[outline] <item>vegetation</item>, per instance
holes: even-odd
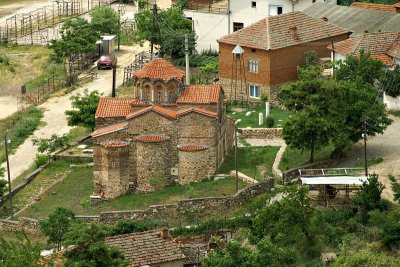
[[[388,95],[392,97],[396,97],[400,95],[400,66],[396,65],[393,70],[388,69],[384,70],[379,80],[380,84],[380,88]]]
[[[107,5],[101,5],[96,8],[90,12],[91,22],[93,28],[100,34],[118,34],[119,32],[119,16],[117,12],[109,6]]]
[[[11,141],[8,145],[8,150],[11,155],[41,124],[41,119],[43,116],[43,111],[34,106],[31,106],[26,109],[15,113],[7,118],[0,120],[0,139],[2,142],[7,134],[7,139]],[[5,162],[5,151],[0,149],[0,162]]]
[[[61,148],[65,146],[67,144],[68,138],[66,135],[59,136],[55,134],[54,134],[49,138],[37,138],[33,139],[33,144],[38,146],[38,150],[41,154],[42,153],[46,152],[48,160],[50,160],[51,154],[55,152],[56,150]]]
[[[2,197],[7,190],[8,188],[8,182],[6,180],[2,179],[1,178],[2,177],[4,176],[4,168],[0,168],[0,194],[0,198]]]
[[[260,181],[262,178],[259,173],[255,173],[255,169],[259,166],[263,166],[266,168],[269,175],[272,175],[272,166],[279,148],[280,147],[239,147],[237,152],[238,158],[238,171],[243,173]],[[229,174],[231,170],[235,170],[234,161],[234,151],[230,151],[222,164],[219,169],[219,173],[225,174]]]
[[[95,115],[100,97],[100,95],[97,90],[89,93],[86,89],[83,96],[79,94],[71,97],[73,110],[69,110],[64,113],[68,116],[68,126],[81,126],[89,128],[93,131],[95,127]]]

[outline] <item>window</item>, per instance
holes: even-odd
[[[249,88],[249,96],[253,98],[259,98],[259,86],[257,85],[250,85]]]
[[[269,8],[269,16],[273,16],[278,15],[283,13],[283,7],[279,5],[270,5]]]
[[[115,161],[112,161],[112,167],[114,168],[116,166]]]
[[[238,22],[233,22],[233,32],[237,31],[243,28],[244,27],[244,23]]]
[[[258,60],[256,59],[249,59],[248,62],[248,71],[254,73],[258,73]]]
[[[251,2],[251,7],[254,8],[256,8],[256,2],[254,1]]]

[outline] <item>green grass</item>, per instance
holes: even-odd
[[[64,161],[55,161],[44,170],[30,183],[13,197],[13,208],[15,212],[20,210],[33,201],[34,197],[38,195],[41,191],[47,188],[55,181],[60,178],[69,171],[69,163]],[[7,217],[9,214],[8,206],[9,208],[9,204],[7,201],[0,209],[0,217]]]
[[[372,158],[367,161],[368,167],[370,167],[378,164],[384,161],[385,160],[381,157],[377,157],[379,158],[373,157],[375,158]],[[353,166],[356,167],[364,167],[365,165],[364,161],[357,163]]]
[[[288,146],[285,151],[280,162],[279,167],[280,170],[283,171],[293,168],[302,166],[310,163],[309,161],[310,155],[310,151],[308,150],[302,150],[293,148],[289,146]],[[331,154],[334,149],[332,145],[329,145],[315,152],[314,161],[315,162],[329,159]]]
[[[231,110],[232,106],[229,107],[227,114],[231,117],[236,120],[241,119],[240,123],[238,125],[239,128],[244,128],[248,127],[257,128],[263,128],[267,127],[265,123],[265,104],[261,104],[257,105],[248,107],[244,106],[245,110],[240,112],[235,112]],[[288,119],[292,112],[285,110],[281,109],[277,107],[272,106],[270,109],[270,117],[274,119],[274,123],[273,127],[283,127],[284,124]],[[258,115],[260,112],[263,113],[264,119],[264,124],[259,127],[258,120]],[[245,115],[247,111],[255,111],[248,117]],[[240,108],[242,105],[237,105],[234,107]]]
[[[267,167],[269,174],[272,175],[272,166],[276,155],[280,147],[238,147],[238,171],[258,180],[261,178],[257,172],[255,176],[255,166],[259,165],[263,165]],[[219,173],[225,174],[229,174],[230,170],[234,170],[234,151],[232,150],[225,159],[222,165],[220,166]],[[256,164],[252,163],[252,158],[256,158]]]
[[[213,181],[208,180],[183,186],[177,185],[172,185],[158,191],[149,193],[133,193],[125,195],[113,200],[101,202],[86,208],[82,207],[79,203],[83,200],[87,200],[92,193],[94,188],[93,183],[93,171],[92,167],[84,167],[82,168],[75,168],[69,173],[64,181],[55,186],[39,201],[20,214],[22,216],[36,218],[45,218],[57,207],[64,207],[73,210],[76,214],[93,215],[98,215],[101,211],[124,210],[130,210],[145,209],[152,205],[175,203],[179,200],[183,199],[210,196],[221,196],[234,194],[235,190],[235,180],[231,178]],[[240,188],[244,187],[244,183],[240,183]]]
[[[43,111],[34,106],[31,106],[24,110],[16,113],[4,119],[0,120],[0,140],[4,140],[5,135],[7,135],[7,139],[11,140],[8,148],[11,155],[41,124],[41,120],[43,116]],[[0,162],[5,162],[5,152],[2,148],[0,151]]]
[[[70,131],[67,135],[68,139],[68,143],[72,143],[77,141],[90,134],[91,133],[91,129],[85,127],[79,126],[77,126],[70,130]]]

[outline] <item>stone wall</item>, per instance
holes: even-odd
[[[5,219],[0,219],[0,230],[10,232],[19,231],[23,230],[28,233],[35,233],[39,231],[39,225],[37,220],[29,218],[20,217],[18,221],[7,220]]]
[[[215,173],[215,165],[210,165],[210,156],[207,148],[206,150],[194,151],[185,151],[179,150],[178,154],[179,156],[179,160],[178,171],[179,169],[178,182],[180,184],[187,184],[191,182],[199,181]]]
[[[145,220],[162,220],[177,223],[189,213],[198,215],[198,216],[223,214],[228,209],[232,207],[238,207],[246,202],[250,199],[263,193],[269,192],[274,185],[273,178],[245,188],[241,190],[233,196],[200,198],[181,200],[174,204],[151,206],[147,209],[143,210],[123,211],[117,211],[103,212],[98,216],[78,216],[86,222],[99,222],[109,224],[113,224],[120,220],[132,220],[136,221]]]
[[[243,138],[266,139],[269,139],[282,138],[283,128],[239,128],[238,131],[240,137]]]

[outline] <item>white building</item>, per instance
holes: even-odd
[[[217,39],[240,29],[248,26],[264,18],[294,11],[301,11],[310,6],[316,2],[337,4],[337,0],[253,0],[224,0],[211,5],[191,4],[184,12],[187,18],[192,19],[194,29],[198,37],[196,50],[199,51],[211,49],[218,50],[218,46]]]

